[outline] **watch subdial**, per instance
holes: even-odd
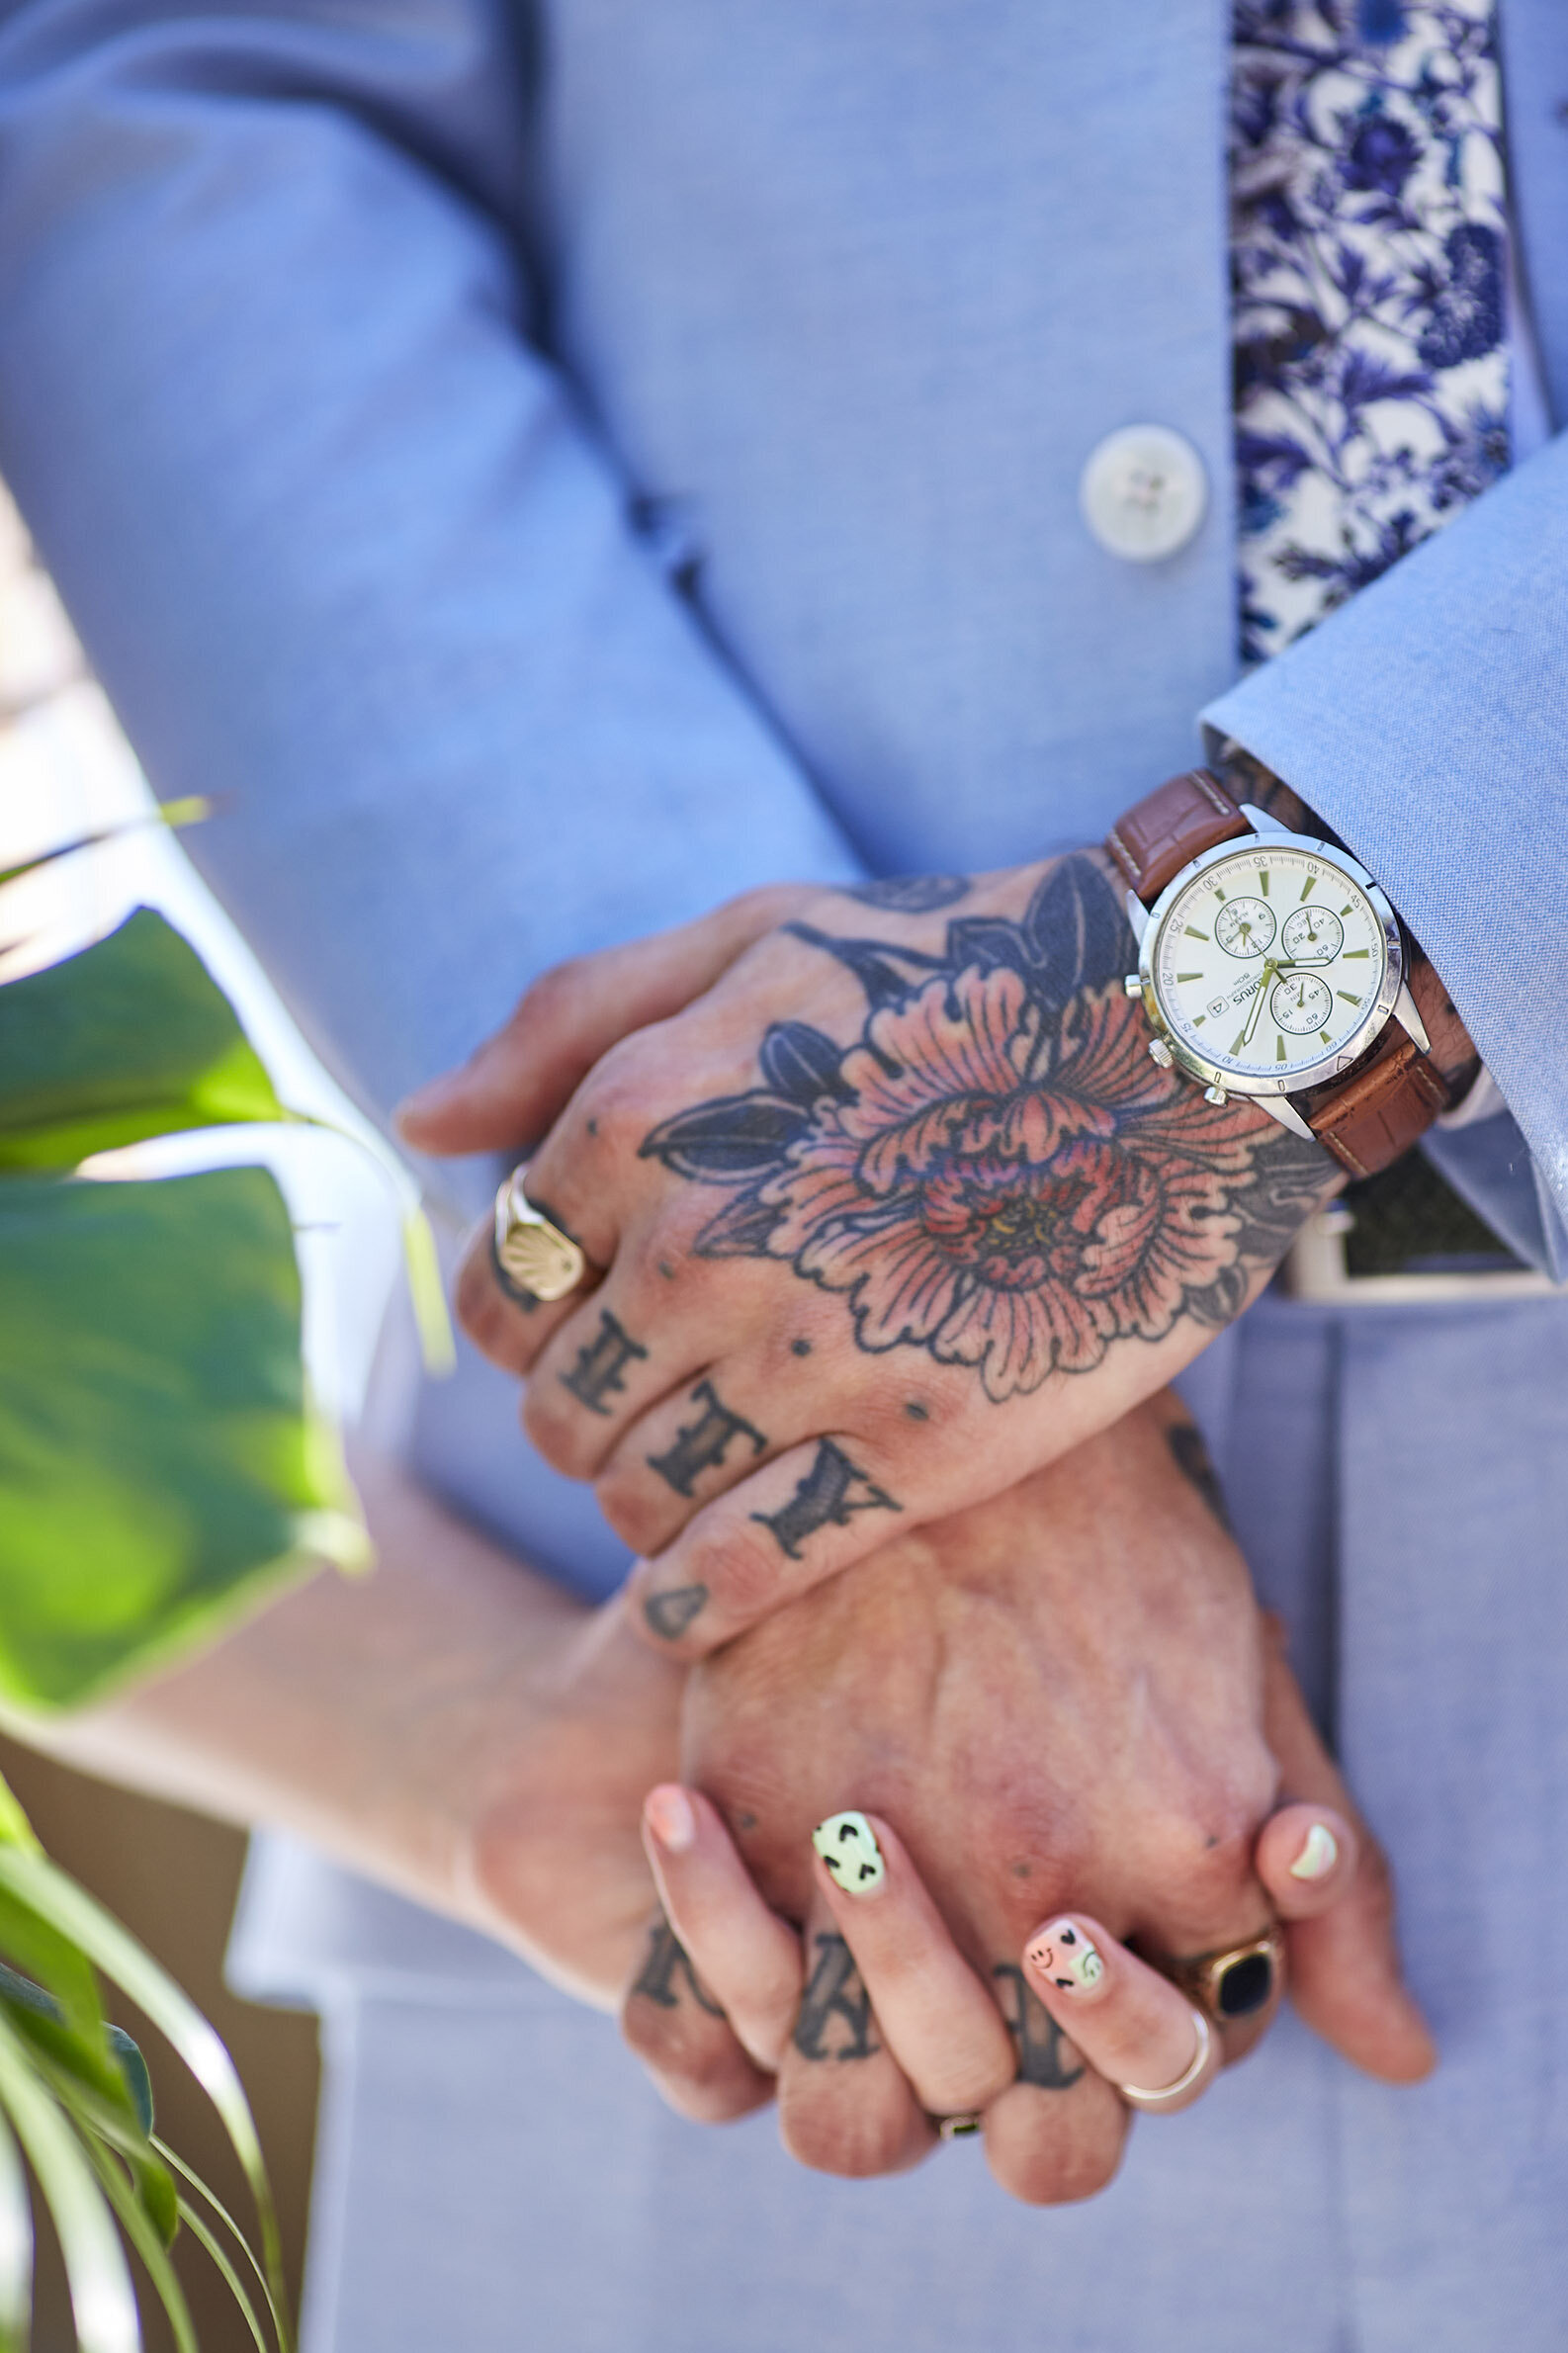
[[[1340,953],[1345,937],[1343,923],[1333,912],[1325,908],[1298,907],[1286,919],[1281,929],[1281,943],[1287,957],[1295,961],[1329,963]]]
[[[1215,937],[1227,954],[1244,959],[1260,956],[1267,950],[1275,936],[1275,918],[1263,899],[1242,896],[1225,904],[1215,919]]]
[[[1303,1035],[1320,1031],[1326,1026],[1332,1009],[1332,997],[1328,985],[1317,977],[1298,973],[1277,982],[1270,995],[1269,1009],[1279,1030],[1292,1034]]]

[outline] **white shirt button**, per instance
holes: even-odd
[[[1170,557],[1189,542],[1201,523],[1207,504],[1207,481],[1202,462],[1192,444],[1175,430],[1155,424],[1135,424],[1110,433],[1091,452],[1080,480],[1080,504],[1086,523],[1097,542],[1109,552],[1130,562],[1151,563]]]

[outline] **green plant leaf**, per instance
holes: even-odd
[[[265,2272],[243,2230],[208,2184],[170,2147],[155,2136],[153,2146],[169,2168],[195,2190],[223,2224],[239,2250],[260,2290],[270,2314],[280,2348],[289,2353],[293,2339],[285,2306],[276,2299]],[[234,2276],[218,2240],[212,2234],[199,2212],[182,2196],[179,2201],[179,2217],[198,2236],[232,2285]]]
[[[269,1590],[311,1558],[361,1566],[370,1556],[335,1438],[309,1408],[301,1358],[300,1283],[287,1208],[272,1176],[262,1169],[231,1168],[132,1184],[16,1177],[0,1183],[0,1691],[26,1705],[69,1705],[221,1625],[242,1602]]]
[[[51,2012],[68,2028],[91,2042],[101,2038],[104,2024],[99,1991],[91,1967],[75,1947],[27,1906],[0,1891],[0,1949],[29,1973],[0,1965],[0,1999]]]
[[[198,2211],[182,2198],[179,2202],[180,2217],[209,2255],[245,2318],[259,2353],[269,2353],[266,2337],[246,2285],[214,2232],[210,2228]],[[287,2346],[289,2341],[286,2332],[279,2330],[279,2346]]]
[[[125,2030],[111,2023],[107,2029],[108,2042],[126,2084],[131,2103],[142,2135],[150,2141],[155,2122],[155,2106],[150,2075],[145,2058],[139,2047]]]
[[[0,1884],[39,1911],[92,1961],[162,2033],[213,2102],[243,2169],[257,2207],[267,2283],[278,2310],[285,2309],[280,2243],[271,2194],[255,2126],[231,2057],[215,2029],[140,1944],[83,1888],[44,1858],[0,1847]]]
[[[73,2107],[85,2128],[108,2138],[132,2167],[138,2197],[165,2242],[171,2242],[178,2225],[174,2183],[152,2149],[153,2104],[149,2072],[138,2047],[122,2028],[102,2022],[75,2032],[67,2024],[59,2003],[42,1987],[0,1963],[0,2001],[35,2061],[64,2103]],[[88,1962],[77,1954],[79,1965],[97,1990]],[[4,1905],[14,1912],[23,1909],[8,1895]]]
[[[0,2353],[25,2353],[30,2329],[34,2240],[30,2203],[20,2152],[10,2127],[0,2120]]]
[[[187,2301],[167,2252],[167,2242],[153,2226],[110,2152],[88,2144],[86,2154],[125,2233],[139,2256],[168,2318],[177,2353],[201,2353]]]
[[[278,1121],[285,1116],[270,1080],[225,997],[189,943],[159,914],[142,907],[104,939],[52,966],[0,988],[0,1170],[72,1168],[89,1155],[166,1133],[235,1122]]]
[[[43,1852],[42,1847],[20,1803],[4,1779],[0,1777],[0,1843],[19,1844],[33,1852]]]
[[[83,2353],[139,2353],[140,2334],[131,2280],[104,2193],[68,2123],[31,2066],[24,2048],[6,2022],[0,2018],[0,2108],[14,2125],[55,2227],[66,2272],[77,2338]]]

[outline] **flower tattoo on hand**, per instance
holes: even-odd
[[[866,990],[869,1009],[859,1038],[845,1048],[800,1021],[772,1026],[760,1045],[760,1086],[698,1105],[660,1124],[642,1147],[676,1174],[732,1194],[698,1239],[701,1254],[786,1260],[801,1277],[846,1298],[862,1350],[919,1347],[941,1363],[974,1367],[994,1402],[1035,1390],[1049,1374],[1090,1371],[1117,1339],[1162,1340],[1183,1314],[1218,1328],[1243,1306],[1259,1271],[1276,1262],[1334,1175],[1323,1150],[1286,1134],[1245,1100],[1211,1105],[1188,1081],[1149,1060],[1147,1020],[1121,985],[1136,950],[1113,888],[1092,858],[1077,854],[1050,869],[1020,922],[991,915],[951,920],[943,955],[793,925],[795,935],[840,961]]]

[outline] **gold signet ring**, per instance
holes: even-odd
[[[1284,1950],[1282,1935],[1272,1926],[1245,1944],[1167,1966],[1166,1973],[1218,2024],[1242,2018],[1262,2008],[1272,1998],[1281,1977]]]
[[[529,1201],[524,1187],[525,1166],[514,1171],[498,1190],[495,1203],[492,1259],[503,1287],[524,1305],[560,1300],[578,1287],[588,1269],[582,1249]]]

